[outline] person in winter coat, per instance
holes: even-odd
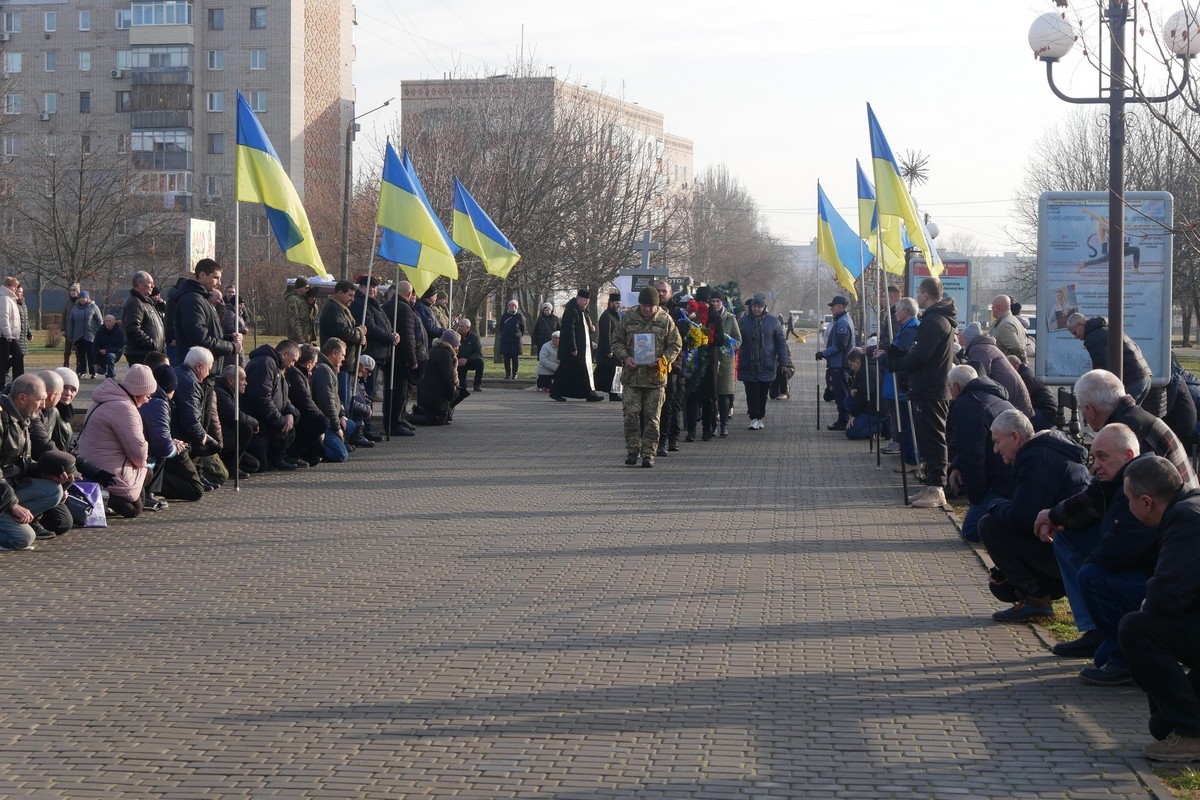
[[[1197,410],[1195,402],[1187,384],[1182,367],[1174,353],[1171,353],[1171,376],[1165,387],[1166,411],[1162,417],[1163,421],[1172,431],[1180,441],[1185,451],[1191,453],[1196,440]]]
[[[260,462],[248,452],[259,429],[258,420],[245,412],[244,396],[247,382],[244,368],[230,365],[223,370],[215,388],[218,416],[224,435],[220,457],[230,475],[245,477],[262,469]],[[235,391],[241,396],[235,401]],[[336,376],[333,389],[336,395]]]
[[[776,318],[766,313],[766,299],[764,293],[755,293],[748,304],[749,312],[740,319],[741,344],[738,353],[738,375],[745,388],[748,414],[751,421],[749,430],[761,430],[765,428],[765,416],[769,388],[778,373],[786,370],[791,364],[790,354],[782,327]]]
[[[290,340],[283,340],[277,346],[263,345],[251,352],[247,367],[246,411],[258,420],[264,441],[262,449],[255,453],[255,457],[272,469],[287,471],[295,470],[301,464],[286,457],[285,452],[295,437],[295,425],[300,413],[289,400],[287,384],[283,373],[295,363],[299,356],[299,347]]]
[[[517,378],[520,357],[522,350],[522,338],[526,332],[524,318],[518,309],[518,303],[514,300],[510,300],[507,305],[507,310],[501,317],[498,324],[499,334],[499,350],[504,359],[505,373],[505,380]]]
[[[309,282],[302,276],[295,278],[285,297],[285,328],[288,338],[300,344],[317,344],[317,312],[315,304],[308,301]]]
[[[593,349],[597,331],[595,325],[587,314],[591,296],[589,291],[580,288],[575,297],[565,304],[560,328],[559,365],[552,385],[551,398],[561,402],[568,398],[581,398],[591,402],[604,401],[604,396],[596,392],[593,381]]]
[[[147,440],[150,472],[143,486],[143,510],[152,511],[165,510],[169,505],[166,500],[156,497],[155,493],[161,493],[166,478],[167,464],[170,459],[181,458],[187,449],[187,443],[174,437],[172,421],[173,412],[173,398],[178,386],[175,370],[166,362],[150,368],[158,388],[147,402],[138,409],[144,435]],[[198,494],[194,499],[198,499],[203,493],[202,485],[197,481]]]
[[[483,356],[482,345],[479,336],[472,331],[472,323],[470,319],[464,316],[458,321],[457,328],[461,343],[459,348],[457,365],[459,384],[464,387],[467,385],[467,376],[469,371],[474,371],[473,391],[481,391],[481,384],[485,364]]]
[[[355,319],[350,307],[356,293],[356,286],[348,280],[341,280],[336,283],[331,297],[325,301],[320,313],[319,322],[319,338],[322,343],[331,337],[341,339],[347,346],[347,360],[338,376],[339,382],[339,394],[344,405],[349,405],[351,386],[353,375],[368,334],[366,326],[356,323]],[[271,430],[272,426],[267,424],[265,430]],[[253,378],[250,389],[253,391]],[[265,421],[259,416],[260,422]]]
[[[1083,342],[1091,360],[1093,369],[1108,369],[1108,345],[1109,331],[1106,317],[1099,316],[1088,319],[1081,314],[1073,314],[1068,318],[1067,326],[1072,335]],[[1142,405],[1150,394],[1152,373],[1139,346],[1126,334],[1122,333],[1122,372],[1121,379],[1127,394],[1133,397],[1136,403]]]
[[[20,309],[17,294],[20,287],[19,280],[12,276],[7,276],[0,287],[0,385],[5,384],[10,363],[22,358],[19,348],[23,338],[21,327]],[[20,373],[14,372],[14,378]]]
[[[128,364],[144,363],[147,355],[152,352],[166,353],[165,329],[163,320],[152,298],[155,285],[153,275],[144,271],[139,271],[133,275],[133,284],[128,298],[122,310],[121,325],[125,335],[125,357]]]
[[[223,330],[222,321],[212,300],[212,292],[221,290],[222,268],[215,260],[205,258],[197,262],[193,278],[184,279],[168,299],[169,309],[168,340],[175,341],[174,364],[180,363],[192,347],[200,346],[209,350],[215,358],[224,361],[242,353],[242,336],[239,332],[226,337]]]
[[[95,367],[102,372],[106,378],[116,378],[116,364],[122,354],[125,344],[125,336],[114,315],[106,315],[103,319],[103,326],[97,331],[93,344]]]
[[[61,319],[61,330],[64,334],[64,350],[63,357],[64,359],[63,368],[70,368],[70,356],[74,350],[74,344],[70,338],[65,335],[70,314],[77,302],[81,290],[80,283],[72,283],[68,288],[67,299]],[[81,366],[77,361],[76,366],[77,368]]]
[[[546,302],[541,305],[539,314],[531,332],[531,354],[535,357],[539,356],[543,345],[549,342],[551,334],[560,330],[561,322],[558,316],[554,314],[553,304]]]
[[[210,376],[214,366],[214,359],[210,351],[200,346],[194,346],[184,355],[183,364],[174,368],[177,384],[176,390],[172,397],[172,436],[188,445],[176,457],[167,461],[164,469],[162,493],[166,498],[195,502],[206,492],[216,488],[216,484],[200,474],[199,459],[219,453],[223,447],[220,427],[213,418],[212,406],[215,402],[215,389],[211,388]]]
[[[1136,609],[1144,597],[1146,582],[1153,570],[1158,550],[1158,531],[1142,524],[1132,514],[1123,489],[1124,471],[1140,454],[1136,435],[1127,427],[1118,423],[1104,427],[1092,442],[1091,452],[1095,477],[1085,490],[1040,513],[1035,524],[1039,538],[1053,543],[1077,629],[1083,634],[1075,640],[1054,645],[1054,654],[1067,657],[1096,657],[1096,667],[1086,668],[1079,675],[1086,684],[1116,686],[1133,682],[1125,659],[1118,646],[1117,631],[1121,616]]]
[[[943,298],[943,288],[939,278],[929,277],[920,282],[916,298],[918,306],[924,311],[911,348],[902,350],[895,342],[887,348],[889,368],[898,373],[903,373],[913,418],[917,449],[925,464],[925,488],[909,500],[915,508],[935,508],[944,506],[948,455],[946,437],[946,424],[949,405],[947,379],[953,356],[952,347],[957,327],[957,316],[953,298]]]
[[[378,299],[378,291],[379,279],[373,275],[371,279],[371,286],[367,288],[367,275],[358,276],[356,294],[350,306],[355,322],[367,330],[366,344],[363,352],[372,357],[376,364],[365,384],[368,397],[374,398],[376,394],[376,387],[379,376],[385,375],[390,366],[391,357],[400,337],[393,329],[392,320],[388,317]],[[374,441],[380,441],[382,437],[377,438],[369,431],[363,431]]]
[[[828,304],[833,314],[833,320],[826,331],[825,347],[816,353],[816,360],[826,362],[826,385],[830,388],[833,401],[837,409],[837,419],[826,428],[833,431],[845,431],[848,418],[845,401],[849,390],[846,367],[846,358],[855,343],[855,333],[852,320],[847,312],[850,300],[842,295],[838,295]]]
[[[338,339],[332,337],[323,344],[312,372],[310,383],[313,400],[325,419],[326,427],[323,443],[324,451],[324,460],[335,463],[346,462],[350,451],[350,442],[356,430],[356,425],[348,419],[347,413],[337,393],[337,374],[345,357],[346,345]]]
[[[621,294],[615,292],[609,294],[607,307],[600,317],[598,323],[598,340],[593,378],[596,391],[608,394],[610,400],[614,398],[612,389],[617,367],[621,365],[612,354],[611,339],[612,331],[620,320]]]
[[[391,359],[394,369],[390,380],[384,384],[384,415],[392,436],[415,436],[415,428],[407,419],[408,399],[412,389],[418,382],[428,360],[428,340],[423,326],[415,310],[416,300],[415,292],[410,282],[401,280],[397,285],[395,295],[384,307],[385,314],[394,321],[394,329],[400,338]]]
[[[891,371],[888,351],[893,343],[899,352],[906,352],[913,346],[919,326],[917,302],[911,297],[900,297],[891,305],[895,323],[891,342],[876,351],[876,358],[884,370],[881,382],[881,405],[892,419],[893,441],[880,451],[885,454],[902,454],[903,464],[899,469],[917,466],[918,461],[915,438],[906,389],[907,385],[904,377]]]
[[[99,468],[115,474],[116,479],[109,488],[109,506],[121,516],[136,517],[143,511],[143,486],[148,474],[149,451],[138,408],[146,403],[157,390],[157,385],[150,368],[140,364],[131,366],[120,383],[112,378],[105,379],[92,394],[92,404],[85,419],[79,442],[80,455]]]
[[[317,359],[317,350],[309,344],[299,346],[299,355],[295,363],[286,369],[284,376],[287,384],[288,401],[298,410],[299,415],[295,425],[296,435],[292,443],[285,452],[287,458],[298,463],[303,460],[310,466],[319,465],[324,453],[323,438],[327,427],[325,416],[314,401],[310,383],[312,371]]]
[[[995,622],[1014,623],[1054,617],[1052,601],[1065,595],[1061,573],[1051,544],[1042,541],[1034,534],[1038,512],[1084,490],[1090,481],[1086,466],[1087,450],[1056,431],[1035,434],[1028,417],[1011,408],[997,416],[991,427],[994,448],[1013,469],[1013,497],[993,500],[978,526],[980,537],[999,572],[993,572],[989,587],[998,599],[1013,603],[1012,607],[992,614]]]
[[[547,393],[551,392],[551,385],[553,377],[559,366],[558,351],[560,334],[557,330],[551,334],[551,340],[542,345],[537,364],[537,388],[542,392]]]
[[[1194,668],[1200,661],[1200,558],[1200,491],[1183,486],[1173,465],[1160,458],[1140,458],[1126,469],[1124,488],[1133,515],[1145,525],[1159,529],[1161,547],[1140,608],[1122,616],[1118,630],[1119,643],[1136,683],[1147,693],[1150,706],[1149,732],[1157,740],[1144,748],[1144,755],[1153,760],[1179,762],[1200,761],[1200,685]]]
[[[876,369],[879,376],[882,372],[872,360],[859,348],[853,348],[847,356],[847,374],[850,384],[850,391],[844,402],[849,416],[845,435],[848,440],[865,440],[877,433],[882,433],[888,416],[882,408],[878,411],[874,408],[873,394],[879,383],[879,377],[871,378],[866,370]]]
[[[975,369],[968,365],[959,365],[952,368],[948,376],[951,399],[948,419],[949,487],[965,494],[969,504],[961,526],[961,535],[966,541],[979,542],[978,523],[994,499],[1012,497],[1012,469],[995,450],[990,427],[999,415],[1014,407],[1007,399],[1005,390],[991,379],[979,376]]]
[[[1033,368],[1029,364],[1021,362],[1016,356],[1009,355],[1007,358],[1010,364],[1017,372],[1025,386],[1034,410],[1031,420],[1036,431],[1048,430],[1054,427],[1057,415],[1057,401],[1053,391],[1036,377]]]
[[[722,438],[727,437],[737,379],[735,365],[735,360],[742,342],[742,332],[737,320],[726,306],[725,299],[721,293],[714,291],[709,296],[709,309],[706,322],[708,339],[706,347],[708,358],[706,364],[708,371],[703,384],[698,390],[702,428],[702,440],[707,441],[717,434]],[[660,431],[659,456],[667,455],[667,431]],[[785,338],[784,353],[787,354]]]
[[[1016,311],[1009,295],[997,295],[992,299],[991,309],[992,323],[990,329],[996,345],[1005,355],[1015,356],[1024,364],[1028,359],[1026,325],[1015,316]]]
[[[103,318],[98,308],[92,301],[88,292],[82,291],[67,321],[67,336],[74,344],[77,363],[81,375],[86,371],[93,380],[96,376],[93,345],[97,332],[103,324]]]
[[[1021,377],[1008,361],[1008,357],[997,347],[993,338],[983,332],[978,323],[971,323],[962,331],[961,336],[964,348],[958,356],[961,361],[973,367],[980,377],[990,378],[1005,389],[1009,402],[1017,409],[1032,419],[1034,411],[1028,391]]]
[[[458,386],[456,364],[460,339],[454,331],[444,331],[431,348],[427,370],[417,388],[417,404],[413,410],[412,421],[418,425],[437,426],[449,424],[453,417],[453,409],[470,394]]]
[[[627,454],[625,465],[636,466],[640,454],[642,467],[653,467],[660,438],[661,409],[665,399],[665,388],[671,365],[682,349],[682,339],[675,323],[667,312],[661,308],[659,294],[653,286],[646,286],[639,292],[637,309],[632,309],[623,316],[612,334],[613,354],[622,361],[624,429]],[[560,342],[560,352],[567,346]]]

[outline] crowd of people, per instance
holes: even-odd
[[[853,439],[878,436],[922,485],[907,501],[917,509],[944,507],[950,494],[966,497],[962,536],[985,547],[994,565],[986,586],[1004,606],[992,618],[1002,624],[1053,618],[1055,601],[1066,597],[1081,637],[1054,646],[1055,655],[1091,660],[1078,676],[1095,686],[1141,685],[1150,700],[1150,759],[1200,761],[1200,487],[1187,452],[1197,441],[1196,405],[1187,374],[1178,368],[1158,387],[1136,343],[1124,337],[1125,367],[1120,377],[1106,370],[1108,328],[1103,318],[1068,318],[1067,327],[1092,354],[1093,366],[1073,386],[1074,408],[1094,437],[1089,446],[1064,424],[1064,409],[1029,367],[1025,333],[1005,295],[993,300],[991,325],[958,326],[957,309],[936,278],[927,278],[912,299],[891,288],[876,344],[860,348],[845,295],[829,302],[833,317],[814,355],[825,366],[825,399],[838,407],[830,429]],[[21,550],[80,525],[101,501],[107,514],[132,518],[178,501],[196,502],[226,483],[268,470],[288,471],[346,461],[356,449],[452,422],[458,404],[482,387],[483,348],[467,317],[451,323],[445,295],[400,281],[381,302],[377,279],[340,280],[320,307],[305,279],[294,280],[285,300],[288,338],[246,352],[236,297],[221,288],[221,265],[205,258],[162,299],[151,274],[137,272],[120,318],[100,316],[85,292],[76,292],[67,326],[77,366],[24,374],[19,357],[19,284],[9,278],[0,289],[0,356],[15,373],[0,401],[0,547]],[[497,326],[507,380],[516,377],[527,329],[538,361],[538,387],[554,400],[622,401],[626,465],[650,467],[685,443],[728,437],[739,381],[750,432],[765,429],[769,398],[786,399],[793,368],[783,321],[769,313],[764,294],[754,294],[736,317],[726,296],[706,285],[679,295],[661,281],[638,292],[636,305],[622,310],[621,294],[611,294],[596,323],[587,312],[591,294],[581,289],[557,317],[548,303],[528,328],[514,301]],[[73,406],[84,372],[102,377],[81,419]],[[104,487],[99,499],[72,490],[80,480]],[[115,364],[123,355],[129,366],[118,381]]]
[[[1123,336],[1123,371],[1119,376],[1107,370],[1108,329],[1105,318],[1071,315],[1066,325],[1091,355],[1093,369],[1079,377],[1064,408],[1035,376],[1028,362],[1025,327],[1015,319],[1008,296],[994,298],[989,329],[975,323],[959,328],[956,307],[935,277],[920,282],[914,299],[893,288],[879,318],[883,327],[877,344],[859,349],[843,296],[832,298],[833,320],[815,357],[826,361],[826,399],[838,403],[839,416],[828,428],[858,439],[874,434],[893,441],[879,452],[902,455],[899,470],[911,470],[924,486],[906,500],[915,508],[945,507],[948,495],[966,497],[961,536],[983,545],[993,563],[987,588],[1005,606],[992,615],[1001,624],[1053,619],[1055,601],[1065,597],[1081,637],[1054,645],[1055,655],[1091,661],[1078,674],[1084,684],[1122,687],[1136,682],[1149,696],[1151,742],[1143,750],[1150,759],[1180,762],[1200,760],[1200,488],[1188,453],[1198,438],[1194,393],[1200,388],[1178,365],[1158,387],[1136,342]],[[1089,444],[1065,422],[1071,403],[1094,437]]]

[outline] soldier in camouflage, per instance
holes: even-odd
[[[660,416],[665,397],[667,380],[671,366],[682,349],[682,339],[676,325],[667,312],[660,308],[659,293],[652,287],[646,287],[639,292],[637,308],[627,312],[613,329],[611,345],[613,354],[623,365],[622,373],[625,435],[627,447],[626,465],[636,466],[640,454],[642,467],[652,467],[659,442]],[[635,345],[638,334],[652,334],[654,364],[639,364]]]

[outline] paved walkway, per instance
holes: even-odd
[[[892,471],[877,472],[865,446],[815,429],[812,345],[801,346],[794,400],[771,404],[765,432],[746,431],[741,397],[731,438],[689,445],[651,470],[624,467],[618,404],[553,403],[536,392],[488,390],[466,402],[453,426],[380,446],[343,466],[253,478],[237,493],[225,488],[192,510],[179,503],[159,516],[53,540],[31,553],[0,554],[7,679],[0,688],[0,796],[84,798],[226,796],[552,798],[976,798],[1143,797],[1144,701],[1137,690],[1088,688],[1074,677],[1082,662],[1053,659],[1030,628],[993,625],[982,565],[941,513],[905,509]]]

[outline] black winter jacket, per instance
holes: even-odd
[[[971,504],[979,504],[992,489],[1002,497],[1011,497],[1013,489],[1013,470],[994,450],[990,428],[992,423],[1000,413],[1013,408],[1004,388],[989,378],[978,378],[968,383],[950,406],[948,418],[947,441],[951,459],[950,470],[959,470],[964,490]]]
[[[276,433],[282,432],[285,416],[291,414],[296,421],[299,417],[298,411],[289,400],[287,385],[282,374],[282,360],[271,345],[262,345],[251,353],[246,367],[247,379],[247,389],[245,395],[245,406],[248,413],[257,418],[264,430]]]
[[[1180,490],[1168,507],[1160,523],[1161,542],[1159,554],[1153,576],[1149,579],[1142,610],[1157,615],[1193,614],[1200,610],[1200,490]]]
[[[989,512],[1001,524],[1016,535],[1033,535],[1034,521],[1041,510],[1051,508],[1063,500],[1083,491],[1089,483],[1089,475],[1085,464],[1087,450],[1056,431],[1046,431],[1034,435],[1017,453],[1013,476],[1013,493],[1011,499],[996,500],[990,504]]]
[[[925,309],[920,321],[913,346],[905,352],[893,344],[888,347],[889,366],[894,372],[906,373],[909,400],[948,400],[947,376],[952,362],[952,341],[957,329],[957,317],[953,298],[945,298]]]
[[[225,339],[220,318],[210,298],[210,292],[195,278],[185,280],[175,293],[171,303],[174,315],[172,328],[178,357],[181,363],[189,348],[201,345],[211,351],[217,360],[234,355],[237,349],[231,340]]]
[[[126,339],[125,348],[127,355],[140,362],[151,352],[165,352],[165,336],[163,320],[154,303],[148,298],[143,296],[136,290],[131,290],[130,295],[123,308],[121,318]]]
[[[1107,369],[1108,361],[1108,339],[1109,331],[1106,317],[1098,316],[1088,320],[1084,327],[1085,336],[1083,342],[1091,358],[1093,369]],[[1124,332],[1122,338],[1122,384],[1129,385],[1150,376],[1151,371],[1140,349]]]
[[[368,297],[359,292],[351,303],[350,308],[356,324],[366,326],[367,332],[366,354],[376,360],[377,368],[385,367],[391,357],[393,349],[393,331],[391,319],[384,311],[377,299]],[[366,308],[364,323],[364,303]]]

